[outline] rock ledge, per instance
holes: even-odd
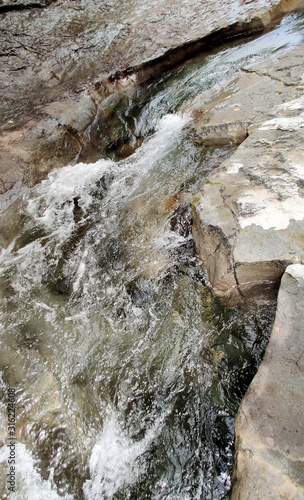
[[[303,410],[304,346],[303,340],[304,324],[303,310],[304,296],[304,266],[297,264],[288,267],[283,277],[278,299],[278,305],[274,327],[264,359],[241,404],[236,419],[236,449],[233,482],[232,500],[278,500],[283,498],[295,500],[302,500],[304,496],[304,429]]]
[[[192,205],[194,224],[193,233],[197,250],[215,294],[233,301],[254,298],[266,299],[275,298],[282,274],[289,264],[304,263],[304,156],[303,151],[304,129],[304,100],[302,82],[304,71],[303,45],[278,60],[274,65],[281,70],[281,82],[274,80],[270,77],[253,73],[240,72],[230,79],[231,88],[221,94],[222,89],[212,90],[214,99],[205,106],[206,95],[200,96],[187,106],[193,117],[193,123],[198,139],[205,143],[242,142],[230,158],[209,176],[202,192],[198,193]],[[284,85],[284,78],[289,78],[292,61],[296,61],[293,85]],[[232,91],[236,109],[236,120],[231,124],[233,111],[229,97]],[[237,132],[235,139],[231,137],[232,124]],[[244,139],[243,127],[249,135]]]

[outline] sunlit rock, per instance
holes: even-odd
[[[209,175],[203,191],[197,195],[192,205],[194,222],[193,232],[197,250],[214,291],[217,295],[237,300],[253,297],[265,298],[273,296],[279,285],[281,277],[287,265],[303,261],[304,256],[303,249],[304,227],[304,193],[303,189],[304,177],[302,144],[304,136],[303,99],[300,92],[292,88],[292,99],[260,112],[263,122],[258,122],[258,114],[254,116],[249,137],[242,143],[231,157]],[[269,88],[266,80],[265,103],[274,101],[268,98]],[[286,93],[283,89],[279,96],[290,96],[290,90],[288,86]],[[223,107],[227,106],[224,94]],[[249,95],[248,102],[252,102],[248,88]],[[285,73],[289,71],[286,65]]]

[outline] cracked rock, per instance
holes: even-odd
[[[220,167],[211,173],[202,192],[198,194],[193,203],[193,234],[197,250],[215,294],[234,300],[257,298],[262,299],[274,298],[277,292],[282,274],[288,265],[304,262],[304,175],[303,152],[304,129],[303,106],[304,101],[301,97],[273,107],[265,113],[273,118],[255,125],[255,130]]]

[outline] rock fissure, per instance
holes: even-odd
[[[279,82],[283,84],[284,86],[289,87],[294,87],[298,84],[294,83],[289,83],[285,81],[284,80],[269,74],[265,72],[262,72],[256,69],[255,70],[248,68],[241,67],[240,70],[245,73],[250,74],[256,74],[257,76],[270,78],[271,80]]]
[[[245,300],[245,296],[242,292],[239,281],[238,280],[236,269],[236,265],[234,257],[234,250],[238,233],[239,229],[238,224],[237,217],[231,206],[227,203],[226,202],[226,198],[224,194],[224,192],[225,188],[222,186],[221,190],[220,190],[224,205],[229,209],[232,215],[235,223],[235,228],[234,233],[233,235],[229,235],[229,239],[232,238],[232,241],[230,241],[231,249],[231,257],[233,273],[236,285],[236,287],[241,297]]]
[[[210,175],[202,193],[197,193],[200,203],[198,217],[206,224],[215,218],[214,214],[206,212],[208,205],[216,214],[216,224],[221,227],[228,239],[233,226],[237,228],[235,239],[230,241],[233,251],[234,281],[238,283],[238,288],[246,299],[253,297],[275,298],[282,274],[288,265],[294,262],[302,262],[304,257],[303,240],[304,203],[302,186],[303,174],[303,96],[295,87],[285,86],[280,82],[274,86],[273,79],[251,73],[240,72],[242,75],[232,76],[234,111],[238,111],[236,120],[253,119],[248,138],[242,140],[230,158],[224,161],[219,168]],[[202,119],[220,125],[231,121],[231,98],[222,87],[211,92],[211,102],[205,103],[206,94],[195,98],[188,106],[193,117],[193,125],[198,134],[202,134]],[[222,296],[232,295],[231,280],[224,279],[221,287],[214,286],[216,282],[212,269],[222,265],[228,255],[224,255],[224,246],[221,255],[217,251],[217,261],[210,266],[204,256],[203,246],[198,244],[201,259],[205,264],[207,273],[216,293]],[[287,67],[287,61],[295,68],[293,61],[297,61],[297,80],[301,80],[304,67],[303,51],[297,48],[278,59],[277,64],[272,63],[272,71]],[[215,131],[214,143],[223,128],[219,126]],[[227,213],[220,208],[222,202],[232,217],[231,222]],[[211,243],[210,239],[204,244],[208,247]],[[259,106],[259,114],[254,108]],[[289,72],[286,68],[283,76]]]

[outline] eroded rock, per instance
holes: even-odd
[[[3,0],[0,5],[2,29],[0,36],[2,70],[0,78],[1,96],[0,105],[3,152],[0,159],[0,185],[2,194],[21,181],[35,183],[46,177],[51,169],[62,166],[81,157],[81,161],[93,161],[102,154],[102,148],[109,147],[108,140],[104,141],[102,132],[105,128],[105,115],[102,103],[112,94],[129,88],[201,51],[232,37],[259,31],[270,25],[286,13],[304,5],[302,0],[265,0],[257,4],[243,0],[214,0],[207,2],[200,0],[193,6],[193,2],[154,0],[146,5],[136,0],[121,3],[117,0],[111,0],[104,5],[91,0],[67,1],[63,0],[19,1]],[[96,102],[96,87],[100,95]],[[48,8],[28,9],[32,6]],[[97,153],[90,151],[96,147]],[[123,142],[129,139],[122,137]]]
[[[289,264],[303,262],[304,256],[304,196],[303,143],[304,133],[303,96],[298,98],[300,91],[292,87],[293,99],[268,109],[267,104],[290,96],[290,86],[284,87],[277,93],[275,87],[279,82],[258,75],[245,75],[246,79],[252,76],[258,82],[252,91],[254,96],[257,87],[262,96],[263,83],[265,86],[265,100],[260,99],[258,104],[264,108],[253,112],[246,108],[252,97],[250,93],[244,107],[242,121],[245,117],[252,119],[248,132],[249,136],[238,148],[233,155],[209,176],[203,191],[194,199],[193,208],[194,227],[193,233],[197,249],[215,293],[220,296],[238,300],[254,297],[272,297],[278,288],[282,274]],[[223,101],[212,114],[219,119],[223,117],[223,124],[227,115],[227,94],[224,94]],[[273,96],[269,98],[269,83],[274,86]],[[241,90],[240,94],[244,99],[246,94]]]
[[[304,291],[304,266],[297,264],[288,267],[283,277],[278,298],[278,305],[274,327],[264,359],[243,400],[238,412],[235,425],[236,431],[236,450],[234,470],[232,500],[269,500],[278,500],[284,498],[300,500],[304,497],[304,446],[302,437],[304,433],[303,410],[303,385],[304,363],[303,333],[304,327],[303,311]]]

